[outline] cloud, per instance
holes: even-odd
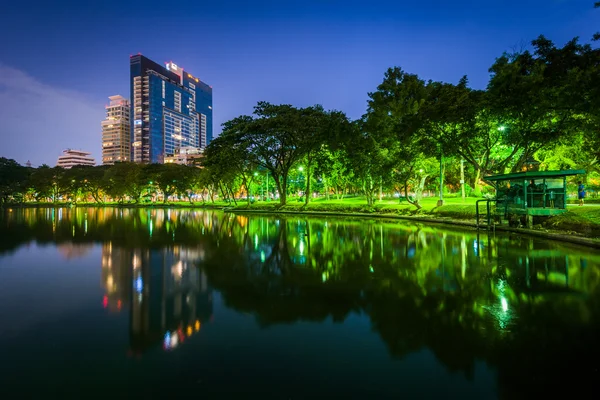
[[[104,109],[102,104],[97,104],[79,92],[46,84],[24,72],[0,63],[0,157],[12,158],[23,164],[30,160],[35,167],[44,163],[54,166],[58,157],[64,149],[69,148],[91,151],[98,164],[101,154],[101,121],[104,117]]]

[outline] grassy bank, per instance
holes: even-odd
[[[397,201],[385,200],[378,202],[372,207],[368,207],[365,200],[360,198],[328,201],[319,199],[305,206],[304,203],[290,201],[287,205],[282,207],[277,202],[258,202],[249,206],[245,203],[230,207],[235,211],[249,210],[271,212],[283,211],[288,212],[323,212],[347,214],[372,214],[376,215],[418,217],[440,219],[465,221],[474,223],[476,219],[476,211],[475,198],[468,198],[464,202],[459,198],[446,198],[443,206],[438,207],[436,198],[423,199],[422,208],[418,210],[413,206],[405,202],[401,203]],[[600,205],[588,205],[581,207],[574,205],[569,205],[566,213],[546,219],[537,229],[552,231],[574,233],[587,237],[600,238]]]
[[[95,204],[78,203],[76,207],[133,207],[213,209],[228,209],[237,211],[292,212],[322,212],[351,215],[356,214],[370,214],[382,216],[396,216],[429,218],[441,220],[475,222],[476,214],[475,198],[468,198],[464,201],[460,198],[446,197],[443,206],[437,207],[437,198],[426,198],[422,200],[422,208],[418,210],[406,201],[392,200],[377,201],[373,206],[367,206],[365,198],[359,197],[353,197],[340,200],[336,199],[326,200],[322,198],[316,199],[306,205],[295,198],[290,198],[287,205],[281,207],[277,201],[257,202],[248,205],[247,201],[239,201],[235,204],[222,201],[203,203],[198,202],[193,204],[188,202],[121,204],[115,203]],[[600,238],[600,205],[588,205],[581,207],[574,205],[569,205],[566,213],[546,219],[538,229],[560,232],[575,233],[587,237]],[[26,203],[23,207],[70,207],[70,204]]]

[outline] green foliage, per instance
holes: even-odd
[[[26,187],[26,182],[29,176],[30,171],[13,160],[0,157],[0,206],[12,200],[21,199],[25,196],[27,185]]]

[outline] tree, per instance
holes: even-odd
[[[421,209],[419,201],[426,178],[419,164],[428,154],[431,150],[417,133],[423,125],[423,121],[419,117],[419,111],[428,97],[428,89],[424,81],[419,79],[417,75],[405,73],[400,67],[389,68],[385,74],[383,82],[378,86],[377,91],[369,94],[369,107],[362,126],[365,134],[371,138],[371,150],[367,153],[374,157],[377,177],[381,186],[387,178],[400,183],[404,190],[408,202]],[[372,198],[373,180],[373,173],[368,179],[368,190],[364,191],[368,199]],[[411,180],[415,190],[416,198],[410,199],[408,195],[408,190]]]
[[[237,143],[244,143],[246,147],[247,161],[269,170],[274,180],[282,206],[286,204],[287,196],[288,175],[291,168],[303,156],[302,139],[312,128],[304,125],[303,115],[305,115],[306,110],[296,108],[290,105],[275,105],[265,102],[259,102],[254,109],[254,116],[241,116],[224,124],[224,130],[228,131],[228,135],[232,135]]]
[[[238,132],[239,125],[232,121],[224,123],[224,129],[220,136],[214,139],[207,147],[204,154],[203,165],[204,167],[214,171],[220,176],[222,180],[233,181],[235,177],[239,177],[246,191],[248,206],[251,202],[250,193],[252,184],[257,166],[255,162],[248,157],[247,153],[249,145],[246,141],[240,140],[239,130]]]
[[[193,197],[196,193],[196,189],[198,188],[198,182],[201,172],[200,168],[190,166],[182,165],[177,165],[178,176],[174,183],[175,187],[175,191],[181,196],[186,196],[191,205],[193,202]]]
[[[31,174],[30,181],[30,185],[34,192],[34,196],[36,200],[49,199],[53,202],[58,202],[60,195],[65,192],[65,187],[61,186],[65,183],[63,177],[66,170],[60,167],[50,167],[44,164],[38,168]]]
[[[136,204],[140,201],[143,191],[147,190],[148,186],[152,184],[152,181],[147,180],[143,170],[143,166],[135,163],[116,163],[108,169],[105,175],[105,182],[107,194],[122,203],[128,195]]]
[[[588,74],[592,58],[598,59],[596,54],[589,45],[579,45],[577,37],[559,48],[542,36],[532,42],[534,49],[533,53],[526,51],[515,54],[505,54],[496,60],[490,69],[492,77],[488,85],[488,97],[490,111],[502,125],[506,126],[504,140],[506,145],[510,146],[518,157],[510,170],[515,171],[521,170],[526,161],[533,158],[536,152],[565,138],[569,138],[585,126],[588,118],[586,111],[592,103],[589,98],[580,99],[592,77]]]
[[[20,165],[14,160],[0,157],[0,207],[15,198],[22,198],[26,190],[26,183],[29,173],[27,168]]]

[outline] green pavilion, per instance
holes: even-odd
[[[567,198],[567,177],[576,175],[585,174],[585,170],[562,170],[558,171],[531,171],[516,173],[487,176],[483,179],[494,183],[496,190],[496,213],[501,217],[509,219],[511,215],[526,216],[528,226],[532,226],[533,216],[551,216],[566,212]]]

